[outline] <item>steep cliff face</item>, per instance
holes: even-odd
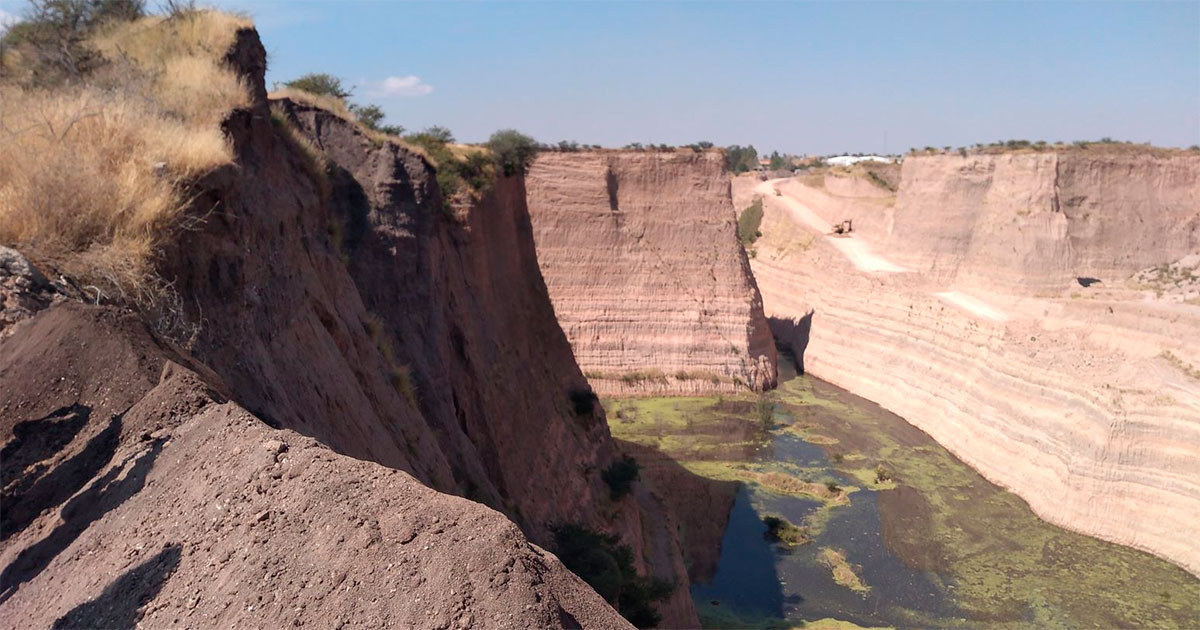
[[[764,194],[766,214],[754,268],[774,330],[800,354],[804,370],[884,405],[922,429],[992,480],[1023,496],[1040,516],[1059,525],[1153,552],[1198,573],[1200,553],[1189,532],[1200,517],[1200,312],[1200,283],[1183,268],[1200,262],[1183,254],[1200,249],[1195,230],[1200,204],[1184,205],[1197,194],[1200,158],[1192,156],[1035,155],[909,158],[896,204],[853,201],[797,180],[772,182],[784,195]],[[856,233],[846,240],[814,231],[814,220],[839,221],[848,210],[856,213]],[[1137,268],[1161,264],[1164,274],[1134,274]],[[1084,288],[1075,279],[1091,275],[1103,281]],[[1054,211],[1054,169],[1058,169],[1058,208]],[[755,182],[740,182],[747,191],[761,187]],[[975,201],[966,204],[962,192],[971,191]]]
[[[572,152],[542,154],[527,176],[529,205],[539,261],[558,318],[589,381],[602,395],[724,392],[773,387],[776,376],[776,355],[762,311],[761,297],[740,244],[722,155],[715,152]]]
[[[1200,165],[1193,155],[1139,153],[1105,154],[1081,152],[960,156],[913,156],[904,161],[901,184],[885,248],[896,261],[945,281],[963,280],[1010,290],[1060,290],[1075,283],[1077,277],[1095,278],[1108,282],[1123,280],[1134,272],[1200,251]]]
[[[131,604],[133,612],[151,598],[170,614],[199,600],[198,624],[256,623],[266,604],[222,614],[226,583],[272,578],[300,587],[314,582],[300,574],[317,565],[334,572],[316,582],[327,589],[296,613],[301,622],[333,620],[340,612],[369,625],[419,625],[442,618],[461,627],[622,626],[623,621],[550,556],[524,540],[550,546],[552,526],[570,522],[617,534],[634,549],[638,569],[675,582],[677,590],[661,611],[668,626],[697,626],[678,544],[655,501],[612,502],[599,474],[616,456],[600,405],[587,405],[587,384],[557,323],[539,273],[521,178],[500,179],[482,199],[446,214],[431,165],[419,155],[391,142],[380,142],[334,114],[284,101],[271,110],[262,85],[265,54],[254,30],[244,30],[227,59],[250,84],[254,104],[229,115],[222,126],[232,143],[237,164],[212,172],[190,189],[194,218],[163,254],[159,270],[172,284],[186,326],[178,348],[143,331],[117,335],[85,322],[56,323],[64,306],[54,305],[26,322],[2,344],[3,440],[19,440],[24,421],[58,423],[59,411],[88,407],[81,436],[44,463],[54,471],[64,458],[84,486],[103,492],[103,484],[136,470],[142,479],[123,486],[112,507],[79,521],[69,514],[69,494],[48,499],[36,525],[2,549],[19,575],[5,618],[52,619],[105,588],[109,559],[93,564],[74,550],[108,540],[180,539],[172,560],[170,585]],[[184,399],[192,406],[153,423],[103,438],[110,457],[80,469],[75,457],[156,384],[164,361],[187,366],[202,394],[175,392],[155,398],[156,414]],[[294,473],[259,462],[255,445],[265,439],[291,444],[305,482],[290,483],[278,500],[304,506],[287,528],[262,525],[249,509],[276,509],[259,499]],[[63,345],[75,328],[104,343],[151,349],[82,364],[74,359],[38,363],[41,349]],[[173,513],[209,515],[205,503],[224,493],[248,502],[227,525],[220,499],[212,524],[159,518],[162,504]],[[36,594],[71,571],[90,580],[79,593],[39,605]],[[392,524],[355,543],[325,548],[318,537],[361,527],[374,519]],[[357,607],[371,600],[338,591],[344,580],[369,585],[359,592],[391,601],[378,615]],[[212,568],[252,540],[263,555],[245,554],[228,574]],[[412,527],[440,534],[416,552],[407,548]],[[129,377],[103,375],[106,359],[139,366]],[[525,533],[510,527],[502,514],[434,491],[465,495],[507,514]],[[90,370],[77,385],[55,375],[67,368]],[[194,595],[168,596],[179,582],[202,585]],[[50,530],[61,509],[71,536]],[[226,547],[213,541],[226,530],[240,534]],[[325,491],[320,484],[349,484],[351,492]],[[408,579],[415,597],[396,597]],[[270,600],[291,611],[288,595]],[[149,510],[146,525],[137,526],[139,510]],[[511,582],[525,594],[503,594]],[[29,372],[44,380],[16,380]],[[433,585],[424,599],[418,584]]]

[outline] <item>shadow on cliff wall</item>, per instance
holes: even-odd
[[[61,510],[62,523],[43,539],[23,550],[0,574],[0,604],[8,600],[20,585],[34,578],[60,553],[65,550],[93,523],[137,493],[144,487],[146,479],[165,442],[158,439],[146,450],[122,464],[114,466],[87,488],[65,504]],[[114,430],[119,435],[121,421],[118,415],[104,431],[92,441],[106,440],[105,435]],[[123,477],[120,473],[128,471]]]
[[[157,596],[166,581],[179,565],[182,547],[177,544],[169,544],[153,557],[127,572],[107,587],[99,597],[79,605],[57,620],[51,627],[55,630],[62,630],[78,628],[134,628],[143,616],[142,608]]]
[[[804,374],[804,357],[809,341],[814,311],[810,311],[799,319],[772,317],[768,318],[769,327],[775,339],[778,350],[793,357],[798,373]]]
[[[656,448],[618,439],[617,444],[622,453],[635,457],[641,466],[641,478],[667,505],[676,518],[694,597],[705,597],[701,607],[731,608],[727,613],[752,615],[756,617],[783,619],[785,606],[800,603],[795,597],[785,595],[781,585],[776,556],[769,541],[764,538],[765,525],[748,498],[742,482],[709,479],[695,474]],[[718,592],[722,593],[721,601],[712,600]]]

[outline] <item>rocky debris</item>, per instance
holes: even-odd
[[[739,239],[723,157],[717,152],[581,152],[541,154],[527,176],[528,198],[539,262],[556,314],[591,385],[603,395],[731,392],[772,388],[776,378],[776,354],[762,310],[762,301]]]
[[[1176,303],[1200,300],[1200,253],[1186,256],[1178,260],[1144,269],[1133,275],[1129,282],[1136,289],[1143,289],[1152,292],[1157,299],[1165,299]]]
[[[55,294],[52,286],[42,273],[21,253],[8,247],[0,246],[0,340],[11,334],[12,326],[18,322],[26,319],[50,304]]]

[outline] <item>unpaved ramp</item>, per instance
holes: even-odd
[[[768,203],[778,203],[786,209],[796,222],[818,232],[836,249],[840,252],[860,271],[871,273],[904,273],[914,271],[898,265],[872,252],[869,244],[853,235],[839,236],[832,236],[833,226],[799,201],[784,193],[775,196],[775,185],[779,180],[769,180],[759,185],[757,189]]]

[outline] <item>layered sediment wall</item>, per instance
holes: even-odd
[[[723,157],[718,152],[640,152],[593,151],[542,154],[527,176],[528,197],[539,263],[560,322],[591,385],[603,395],[698,394],[770,388],[776,380],[776,358],[758,290],[739,239]]]
[[[901,265],[910,266],[945,282],[960,280],[1017,292],[1062,290],[1081,277],[1116,283],[1140,270],[1200,252],[1200,187],[1196,156],[1181,152],[1159,154],[1152,152],[1103,153],[1079,151],[968,156],[916,156],[906,160],[885,247],[889,256]]]
[[[766,212],[754,268],[774,330],[800,355],[804,369],[904,416],[992,480],[1023,496],[1040,516],[1056,524],[1149,551],[1200,573],[1200,551],[1190,531],[1200,515],[1200,285],[1197,280],[1200,210],[1200,155],[1079,153],[907,158],[898,196],[838,194],[848,189],[811,180],[736,181],[739,202],[762,194]],[[853,215],[857,232],[844,240],[817,228]]]

